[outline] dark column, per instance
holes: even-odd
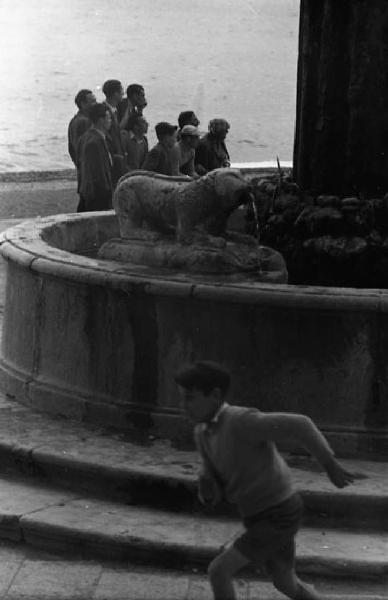
[[[300,187],[321,193],[380,195],[388,192],[388,0],[301,0],[300,20],[296,126],[294,152],[294,176]]]

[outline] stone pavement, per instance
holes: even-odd
[[[8,182],[0,181],[0,219],[9,219],[20,218],[24,219],[53,214],[60,214],[64,213],[75,212],[78,203],[78,199],[76,191],[76,181],[69,179],[64,180],[46,181],[26,181]]]
[[[0,543],[0,600],[179,600],[211,600],[210,588],[204,573],[152,569],[129,563],[117,565],[107,562],[68,559],[62,555],[33,550],[20,545]],[[272,588],[269,583],[245,578],[237,580],[236,585],[239,600],[280,600],[285,597]],[[335,586],[331,583],[320,582],[319,587],[332,600],[354,600],[352,582],[336,582]],[[358,585],[359,597],[363,600],[382,600],[386,598],[384,586],[378,583],[367,582]]]

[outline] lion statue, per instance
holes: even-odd
[[[202,177],[194,180],[187,177],[170,177],[145,171],[134,171],[121,178],[113,197],[113,206],[118,216],[121,238],[146,241],[156,241],[167,235],[173,235],[179,244],[204,243],[218,247],[225,246],[227,240],[249,244],[255,243],[251,236],[226,231],[228,217],[233,211],[250,200],[251,186],[238,169],[223,168],[214,170]]]
[[[263,281],[287,282],[287,271],[284,260],[278,252],[260,245],[254,237],[234,231],[227,231],[227,221],[232,212],[240,206],[252,200],[252,186],[237,169],[225,168],[214,170],[195,180],[186,176],[170,177],[146,171],[133,171],[120,179],[113,198],[113,204],[119,221],[120,237],[107,240],[98,250],[98,257],[103,260],[115,261],[123,264],[123,269],[155,268],[161,276],[170,270],[179,273],[217,277],[231,277],[233,281],[248,277]]]

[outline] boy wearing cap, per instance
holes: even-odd
[[[158,143],[150,150],[142,168],[146,170],[170,176],[175,176],[179,175],[179,165],[177,152],[173,150],[176,140],[176,136],[177,126],[171,124],[167,122],[160,122],[155,126],[155,130],[158,141]]]
[[[181,369],[175,376],[188,415],[195,424],[195,440],[202,459],[203,470],[199,480],[199,498],[204,503],[216,504],[223,496],[229,501],[237,505],[245,527],[245,532],[211,562],[208,572],[215,600],[236,600],[232,578],[242,568],[252,562],[256,567],[264,566],[271,576],[274,586],[281,592],[294,600],[318,600],[322,597],[311,587],[302,582],[295,573],[295,538],[303,512],[302,500],[293,488],[290,469],[276,448],[276,441],[293,440],[305,447],[322,465],[332,483],[338,488],[342,488],[353,482],[357,476],[344,470],[336,459],[328,443],[310,418],[299,414],[277,413],[264,414],[255,408],[230,405],[225,401],[230,384],[230,375],[222,366],[210,361],[199,361]]]
[[[194,178],[198,177],[194,164],[195,158],[195,151],[198,145],[200,136],[198,129],[192,125],[185,125],[180,131],[180,140],[174,145],[178,155],[179,169],[180,173]]]

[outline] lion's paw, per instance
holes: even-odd
[[[208,240],[211,243],[209,244],[213,246],[216,248],[225,248],[227,243],[225,239],[226,238],[220,237],[211,236]]]
[[[227,243],[225,238],[219,236],[215,236],[209,235],[202,233],[197,233],[194,235],[193,242],[197,245],[221,249],[225,248]]]

